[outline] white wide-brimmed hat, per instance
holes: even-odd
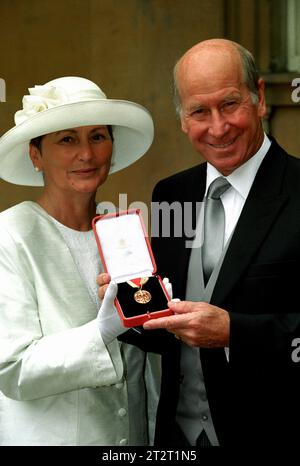
[[[111,125],[113,130],[113,153],[110,173],[123,169],[139,159],[148,149],[153,141],[154,131],[153,122],[150,114],[144,107],[130,101],[109,99],[97,85],[90,80],[80,77],[62,77],[51,81],[43,85],[28,89],[30,94],[23,97],[23,109],[15,113],[15,126],[0,138],[0,177],[9,182],[21,185],[42,186],[44,183],[42,174],[35,171],[29,156],[29,143],[33,138],[57,131],[83,126],[98,125]]]

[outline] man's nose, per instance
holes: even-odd
[[[221,139],[228,131],[230,126],[226,118],[219,110],[211,111],[211,115],[209,125],[209,134],[215,138]]]

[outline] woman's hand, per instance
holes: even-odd
[[[108,344],[120,335],[128,330],[128,329],[124,327],[119,317],[117,310],[114,305],[114,301],[116,297],[118,288],[117,284],[111,280],[109,274],[102,273],[97,278],[97,282],[100,286],[99,291],[98,289],[99,296],[102,301],[102,303],[98,313],[97,320],[99,328],[103,342],[107,345]]]
[[[172,284],[170,283],[168,278],[166,277],[164,278],[162,279],[164,280],[162,280],[166,290],[169,296],[170,300],[172,300],[173,296]]]
[[[100,299],[103,300],[105,293],[111,280],[111,278],[109,274],[107,273],[102,273],[97,276],[97,284],[99,285],[98,294]]]

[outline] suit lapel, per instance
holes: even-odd
[[[213,304],[220,305],[234,286],[253,258],[265,238],[288,198],[287,195],[282,193],[282,183],[285,171],[287,158],[285,153],[274,141],[259,169],[245,204],[228,248],[213,292],[211,301]]]
[[[187,202],[191,205],[195,205],[195,203],[201,203],[205,194],[206,180],[206,170],[207,164],[205,163],[196,167],[194,172],[188,183],[185,184],[185,192],[181,199],[181,203]],[[176,270],[179,271],[181,276],[177,275],[178,279],[177,281],[180,289],[178,296],[181,296],[181,299],[185,299],[189,262],[191,254],[191,247],[187,247],[187,244],[192,244],[193,238],[184,235],[179,239],[178,249],[177,264]],[[196,228],[196,218],[194,218],[194,228]],[[190,221],[189,217],[186,221]]]

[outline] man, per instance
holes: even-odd
[[[300,315],[297,271],[300,264],[300,161],[287,154],[275,141],[264,134],[261,120],[265,114],[264,82],[257,75],[251,54],[237,43],[221,39],[212,39],[198,44],[186,52],[175,67],[175,84],[182,129],[198,152],[206,159],[205,163],[162,181],[155,188],[153,198],[154,203],[204,203],[204,216],[198,215],[197,230],[204,230],[204,242],[187,247],[187,237],[153,237],[153,249],[159,273],[169,278],[173,285],[173,296],[187,301],[168,304],[176,315],[149,321],[143,327],[148,330],[168,329],[159,349],[162,353],[162,386],[157,418],[156,443],[162,445],[230,445],[286,444],[295,442],[298,435],[294,427],[300,418],[300,365],[292,361],[293,340],[300,336]],[[216,178],[227,184],[219,198],[213,198],[218,206],[218,215],[209,213],[210,189]],[[140,340],[128,332],[123,336],[135,344],[145,345],[153,332],[147,332]],[[217,258],[213,257],[215,245],[220,239],[220,229],[223,249]],[[212,231],[207,223],[210,217],[215,223]],[[215,218],[224,220],[216,223]]]

